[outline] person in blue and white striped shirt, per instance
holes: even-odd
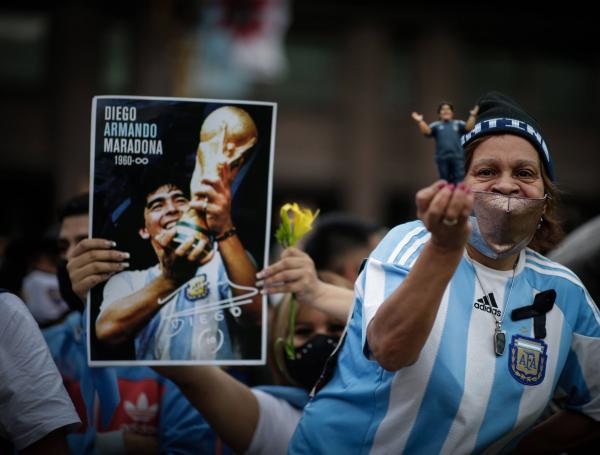
[[[534,120],[509,98],[494,92],[480,98],[478,124],[464,137],[466,178],[457,186],[440,181],[416,193],[419,220],[395,227],[370,255],[355,284],[355,305],[333,379],[308,403],[290,444],[289,453],[501,453],[513,450],[542,453],[562,450],[598,433],[600,426],[600,313],[576,274],[539,254],[555,243],[560,229],[555,219],[554,171],[548,149]],[[536,425],[558,386],[568,395],[567,409]]]

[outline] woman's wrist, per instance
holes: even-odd
[[[443,245],[438,242],[433,236],[425,246],[432,252],[430,253],[438,256],[447,260],[453,258],[459,257],[463,255],[464,251],[464,245]]]
[[[237,231],[234,225],[228,229],[223,230],[221,233],[217,234],[214,238],[216,242],[220,242],[225,240],[236,235],[237,235]]]

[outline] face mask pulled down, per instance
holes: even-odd
[[[513,196],[490,192],[474,192],[474,203],[473,210],[474,216],[470,217],[472,231],[468,243],[484,255],[492,259],[498,259],[519,253],[530,243],[534,236],[543,214],[547,196],[540,198],[529,198],[517,196]]]

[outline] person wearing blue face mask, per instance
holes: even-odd
[[[308,403],[290,443],[289,454],[338,453],[498,453],[514,449],[528,453],[555,453],[596,436],[600,425],[600,313],[579,279],[568,269],[541,255],[557,241],[560,229],[556,219],[556,191],[553,165],[547,145],[536,121],[510,98],[492,91],[480,99],[476,126],[461,139],[465,150],[465,182],[455,185],[440,181],[416,193],[418,221],[394,227],[371,254],[356,283],[355,306],[332,380]],[[567,409],[536,426],[556,387],[566,392]]]

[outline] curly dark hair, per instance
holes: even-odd
[[[132,195],[132,202],[133,204],[132,211],[143,227],[144,221],[144,210],[148,196],[162,186],[167,185],[180,189],[189,200],[190,194],[190,177],[175,166],[164,168],[158,166],[147,168],[140,178],[136,185]]]

